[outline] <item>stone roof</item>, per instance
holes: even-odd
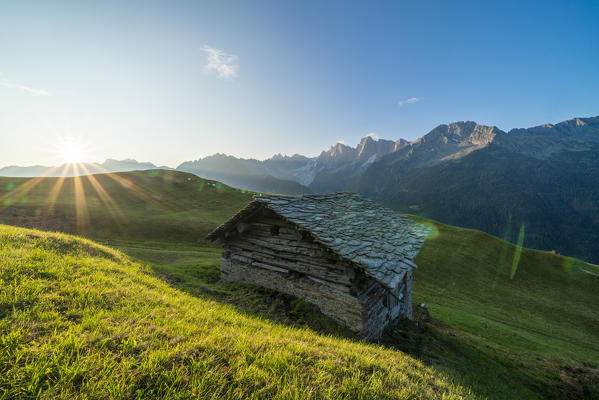
[[[362,267],[367,275],[371,276],[389,289],[396,288],[408,268],[417,268],[413,262],[430,231],[430,227],[416,222],[406,216],[352,193],[333,193],[335,194],[293,196],[257,195],[249,205],[218,228],[207,237],[211,240],[215,240],[262,206],[266,207],[290,222],[309,232],[316,241],[329,248],[340,256]]]

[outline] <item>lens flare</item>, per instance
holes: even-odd
[[[522,252],[525,233],[525,226],[526,225],[522,224],[519,234],[515,252],[512,264],[512,267],[510,275],[510,279],[511,281],[514,277],[516,273],[519,263]]]

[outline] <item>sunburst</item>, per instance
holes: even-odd
[[[65,139],[59,146],[58,151],[61,158],[64,163],[71,164],[78,164],[83,162],[86,155],[85,148],[79,143],[72,139]]]
[[[90,210],[88,206],[88,198],[95,192],[112,219],[118,229],[122,229],[124,225],[128,223],[128,218],[121,209],[117,201],[101,183],[106,183],[106,178],[118,183],[138,199],[159,209],[165,210],[169,208],[168,204],[163,204],[157,195],[141,185],[136,184],[130,179],[107,170],[97,163],[89,164],[85,162],[88,158],[88,147],[83,145],[80,141],[70,138],[54,141],[53,154],[63,162],[61,166],[49,169],[43,176],[26,180],[11,191],[0,196],[0,204],[11,204],[21,201],[26,201],[28,194],[42,182],[54,181],[46,198],[46,202],[40,211],[41,215],[41,227],[45,228],[50,227],[54,212],[54,207],[64,191],[72,194],[74,202],[72,202],[74,222],[73,230],[81,234],[86,234],[90,232],[91,226]],[[54,176],[59,172],[58,177],[47,177]],[[100,173],[97,177],[93,173]]]

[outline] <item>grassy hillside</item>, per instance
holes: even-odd
[[[599,398],[599,297],[599,270],[596,266],[550,253],[523,249],[478,231],[453,227],[424,220],[434,226],[434,233],[426,242],[416,261],[419,266],[414,278],[414,303],[427,303],[432,320],[417,318],[418,324],[406,323],[388,331],[379,346],[359,344],[357,338],[304,302],[269,290],[249,286],[224,284],[219,281],[218,261],[221,250],[200,240],[206,233],[249,201],[249,195],[193,176],[172,171],[115,174],[128,179],[129,185],[117,181],[107,192],[127,218],[125,228],[118,225],[102,203],[88,203],[87,211],[103,229],[91,225],[87,235],[119,249],[140,266],[130,262],[120,252],[109,268],[93,274],[102,282],[101,274],[121,274],[118,268],[133,268],[136,275],[151,280],[160,293],[169,287],[171,295],[193,302],[193,318],[212,318],[203,310],[222,309],[235,317],[217,320],[233,330],[222,330],[231,336],[239,328],[240,346],[252,347],[255,357],[267,357],[252,344],[240,343],[247,340],[269,341],[264,351],[272,352],[270,345],[293,332],[302,332],[306,342],[328,343],[324,350],[340,375],[319,381],[320,370],[309,370],[316,381],[303,377],[298,381],[303,390],[313,384],[313,397],[354,396],[363,388],[363,396],[403,395],[392,381],[400,378],[393,364],[405,359],[418,360],[417,364],[451,387],[449,393],[467,392],[467,398]],[[59,251],[50,258],[38,252],[36,257],[60,263],[62,251],[70,247],[57,243],[56,249],[36,243],[83,242],[65,237],[12,230],[6,227],[5,243],[16,242],[3,251],[2,268],[18,255],[38,251]],[[28,218],[7,217],[13,222],[39,223],[29,213],[37,208],[75,219],[77,215],[72,198],[76,190],[73,182],[73,191],[65,193],[51,210],[48,205],[49,193],[44,193],[39,183],[37,195],[27,195],[27,201],[18,201],[18,184],[5,192],[4,197],[12,202],[4,211],[13,207]],[[332,360],[341,357],[331,349],[343,349],[351,345],[353,351],[381,362],[362,375],[364,382],[353,380],[353,393],[334,385],[331,392],[323,392],[332,379],[342,386],[350,367]],[[68,320],[69,306],[61,306],[61,301],[47,306],[48,317],[32,316],[30,322],[17,322],[26,327],[39,320],[52,325],[50,316]],[[152,311],[159,304],[173,310],[173,303],[162,300],[142,306],[135,300],[141,311],[130,314],[128,324],[135,326],[134,320],[149,321],[143,316],[167,311]],[[280,382],[266,392],[286,399],[298,392],[290,374],[286,383]],[[191,382],[201,381],[197,374],[191,377],[176,369],[184,382],[173,386],[185,396]],[[131,364],[124,380],[123,387],[136,387],[137,366]],[[178,333],[180,342],[196,343],[198,330],[183,330]],[[442,392],[430,387],[426,379],[417,390],[433,391],[415,395],[440,397]],[[24,374],[15,357],[6,355],[13,373]],[[112,343],[116,330],[105,329],[98,340]],[[51,342],[45,339],[30,345],[29,355],[38,344],[50,352]],[[123,358],[122,348],[115,347],[109,355],[109,360]],[[372,382],[380,392],[370,391],[371,379],[385,375],[386,382]],[[13,301],[13,293],[4,284],[2,298]],[[238,376],[237,370],[224,372],[226,382]],[[64,390],[63,384],[52,381],[51,390]],[[125,293],[109,278],[114,286],[108,293]],[[115,179],[101,176],[97,180],[108,185]],[[90,191],[85,198],[94,198],[94,187],[83,186]],[[162,367],[154,369],[150,376],[161,375]],[[151,339],[134,339],[139,343],[151,344]],[[299,367],[286,365],[283,370],[296,371]],[[148,194],[162,201],[145,201]],[[95,261],[99,268],[106,262],[101,258]],[[255,377],[249,374],[246,382],[249,386]],[[298,359],[297,364],[305,369],[307,365]],[[3,306],[7,315],[13,306]],[[188,318],[176,313],[170,318]],[[109,369],[118,369],[116,360]],[[235,368],[247,368],[238,362]],[[71,187],[66,179],[63,188]],[[104,383],[96,384],[99,392]]]
[[[97,239],[118,238],[161,242],[166,240],[182,243],[197,243],[209,231],[251,199],[251,193],[231,188],[218,182],[200,178],[192,174],[163,170],[149,170],[86,176],[79,178],[12,178],[0,177],[0,223],[18,226],[73,233]]]
[[[379,346],[317,334],[310,330],[289,327],[239,312],[235,308],[206,299],[190,296],[151,276],[146,269],[115,250],[69,236],[2,226],[0,234],[0,398],[226,398],[266,398],[289,399],[305,398],[390,399],[437,398],[457,399],[469,394],[469,389],[451,384],[442,374],[403,353]]]
[[[476,349],[520,371],[545,396],[559,398],[599,398],[599,296],[599,267],[574,259],[546,252],[522,248],[479,231],[454,227],[414,217],[434,227],[433,235],[427,240],[416,260],[419,267],[414,276],[414,301],[426,303],[440,333],[461,338],[464,343],[472,343]],[[423,359],[435,360],[439,356],[434,341],[428,343],[426,338],[417,338],[417,350]],[[444,363],[458,370],[468,368],[462,360],[451,362],[451,353]],[[463,374],[474,379],[494,372],[465,370]],[[470,354],[475,360],[481,355]]]
[[[557,359],[576,359],[584,363],[599,364],[599,295],[599,267],[584,263],[578,260],[536,250],[522,249],[518,263],[514,266],[514,259],[518,251],[516,246],[479,231],[460,228],[434,223],[438,236],[428,240],[416,259],[419,268],[414,275],[414,289],[418,298],[428,304],[437,317],[448,322],[470,334],[476,335],[484,340],[484,344],[500,349],[529,352]],[[483,324],[475,323],[478,318]]]

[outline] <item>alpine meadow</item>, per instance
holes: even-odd
[[[599,3],[586,0],[568,2],[384,1],[220,1],[85,2],[26,0],[2,4],[0,21],[0,400],[25,399],[430,400],[599,400],[599,50]]]
[[[546,252],[523,249],[479,231],[453,227],[424,219],[433,229],[418,256],[414,284],[415,304],[426,303],[431,317],[415,314],[413,321],[388,329],[378,344],[367,344],[305,302],[269,289],[220,282],[218,269],[220,250],[203,238],[223,220],[250,201],[253,194],[177,171],[152,170],[71,178],[2,178],[2,223],[69,232],[80,237],[3,226],[2,231],[2,294],[3,391],[7,397],[170,397],[264,398],[435,398],[439,397],[508,398],[577,397],[596,394],[599,352],[597,281],[592,274],[599,274],[598,266]],[[87,225],[77,227],[77,186],[86,194]],[[105,202],[93,183],[111,193],[112,202]],[[51,205],[47,202],[58,183],[61,192]],[[510,280],[515,255],[520,254],[515,276]]]

